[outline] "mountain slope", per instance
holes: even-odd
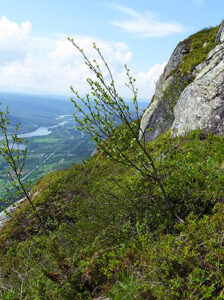
[[[198,297],[209,295],[215,299],[223,293],[221,285],[223,278],[223,207],[222,203],[224,195],[223,182],[224,177],[223,168],[224,157],[223,138],[210,135],[206,136],[200,132],[193,132],[190,136],[172,139],[168,133],[149,144],[161,176],[165,176],[164,187],[177,212],[187,223],[182,225],[176,218],[169,219],[159,191],[154,183],[147,180],[131,169],[114,163],[102,153],[92,158],[84,165],[74,165],[71,169],[51,173],[38,182],[33,190],[35,204],[45,223],[46,229],[40,231],[39,224],[28,204],[24,202],[20,209],[16,211],[13,217],[1,230],[0,240],[1,248],[0,252],[1,268],[0,276],[2,285],[1,292],[1,299],[17,299],[20,292],[23,299],[87,299],[100,294],[113,295],[112,299],[123,299],[117,295],[132,293],[139,295],[137,299],[164,299],[166,294],[166,299],[191,299],[191,293]],[[212,209],[216,204],[216,210]]]
[[[215,135],[208,131],[198,130],[191,131],[182,136],[173,137],[167,128],[171,126],[174,119],[174,108],[190,82],[197,79],[189,77],[189,71],[193,65],[196,69],[215,45],[215,37],[223,37],[218,28],[200,31],[178,46],[158,84],[154,100],[142,118],[143,125],[146,116],[150,116],[150,123],[145,123],[146,127],[154,127],[144,139],[153,140],[146,146],[163,187],[164,192],[169,202],[167,206],[157,181],[130,166],[118,163],[110,158],[102,151],[87,160],[84,164],[74,165],[69,169],[50,173],[37,182],[32,190],[33,202],[41,217],[45,227],[41,226],[28,203],[24,199],[13,215],[0,229],[0,291],[1,299],[43,299],[47,300],[60,299],[119,299],[223,299],[224,265],[224,200],[224,137]],[[126,126],[122,124],[116,130],[120,132],[124,131],[126,139],[120,140],[124,153],[150,171],[152,164],[141,159],[141,148],[134,149],[128,134]],[[205,38],[208,43],[207,50],[201,48]],[[105,141],[113,147],[110,140]],[[158,125],[163,122],[163,128]]]

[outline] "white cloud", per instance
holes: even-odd
[[[125,20],[112,22],[112,24],[123,29],[128,32],[136,34],[142,37],[159,37],[181,32],[185,31],[185,27],[176,22],[163,22],[158,20],[151,12],[147,11],[141,14],[134,10],[126,7],[122,5],[113,4],[112,7],[118,10],[123,13],[129,17]]]
[[[99,48],[100,48],[108,63],[112,65],[115,70],[116,70],[131,60],[132,54],[130,50],[126,44],[119,42],[120,43],[115,42],[103,41],[98,39],[94,39],[89,37],[75,37],[75,43],[79,45],[80,48],[84,49],[86,54],[88,58],[92,60],[97,58],[96,51],[93,47],[93,40]],[[56,42],[56,47],[53,51],[48,54],[50,58],[61,63],[66,64],[80,65],[81,58],[81,54],[77,51],[73,45],[65,39],[64,40],[60,40]]]
[[[0,37],[2,41],[0,48],[0,90],[18,92],[28,92],[60,94],[65,94],[69,92],[69,88],[72,83],[74,89],[79,90],[81,94],[88,92],[88,87],[85,79],[91,75],[80,54],[64,36],[57,37],[57,39],[34,36],[31,31],[32,26],[29,22],[25,22],[19,25],[3,17],[0,22]],[[132,53],[129,48],[125,43],[119,42],[104,41],[86,36],[76,36],[75,40],[78,45],[85,50],[88,57],[94,59],[96,54],[92,44],[93,40],[101,50],[106,60],[110,66],[119,90],[124,97],[129,97],[130,93],[124,84],[126,80],[126,73],[124,70],[124,64],[128,64],[132,58]],[[154,84],[164,67],[164,64],[152,66],[147,73],[140,72],[136,76],[140,97],[149,99],[154,91]],[[1,33],[8,32],[3,39]],[[108,72],[104,69],[105,76],[108,77]]]
[[[168,62],[165,62],[161,64],[156,64],[149,69],[148,72],[140,72],[135,76],[136,80],[136,86],[138,87],[139,91],[139,97],[141,98],[150,100],[150,99],[153,95],[155,89],[155,85],[161,74],[162,74],[167,63]]]
[[[24,41],[26,41],[28,36],[29,36],[32,27],[30,22],[28,21],[24,22],[19,25],[17,23],[9,21],[5,16],[2,16],[0,20],[0,48],[3,48],[8,46],[11,45],[11,47],[17,46],[21,47]]]
[[[4,61],[9,61],[23,58],[25,57],[26,47],[29,40],[30,35],[32,27],[30,22],[27,21],[20,24],[20,25],[14,22],[9,21],[6,17],[2,16],[0,20],[0,64]]]
[[[136,79],[135,86],[138,90],[138,98],[141,100],[149,102],[154,94],[156,83],[160,76],[163,72],[167,62],[165,62],[160,64],[156,64],[149,68],[149,70],[145,72],[139,72],[135,74],[131,71],[131,76]],[[121,73],[116,73],[115,77],[115,81],[117,85],[117,89],[120,94],[125,95],[125,97],[130,98],[133,96],[132,92],[128,89],[125,83],[129,83],[128,82],[125,69]]]

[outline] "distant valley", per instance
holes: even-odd
[[[28,141],[28,154],[26,162],[25,169],[23,176],[23,180],[33,183],[46,174],[53,170],[66,168],[70,166],[74,163],[79,163],[88,158],[96,146],[91,140],[89,136],[76,129],[77,125],[72,115],[75,111],[73,106],[69,99],[50,96],[37,96],[22,94],[12,94],[0,93],[0,101],[4,110],[9,105],[10,129],[11,134],[15,129],[15,125],[20,122],[21,124],[19,133],[21,137]],[[2,200],[9,197],[3,188],[5,183],[8,187],[9,182],[5,171],[7,164],[0,156],[0,205],[7,206]],[[139,106],[141,110],[145,109],[147,104],[140,101]],[[10,199],[13,202],[22,196],[18,196],[17,199]]]
[[[63,169],[74,163],[79,163],[89,157],[95,146],[88,136],[77,130],[75,122],[72,114],[74,111],[72,103],[68,100],[67,101],[59,98],[35,96],[16,94],[0,94],[0,101],[3,107],[9,106],[10,118],[11,125],[9,130],[13,132],[15,124],[21,121],[21,127],[19,132],[21,137],[28,141],[28,154],[25,167],[25,171],[23,175],[23,180],[33,183],[50,171],[57,169]],[[0,157],[0,184],[1,188],[0,195],[0,201],[4,198],[8,198],[7,194],[4,190],[3,185],[8,183],[8,179],[5,170],[8,164]]]
[[[11,125],[13,126],[19,122],[21,122],[21,127],[20,129],[22,133],[32,131],[40,127],[45,127],[57,124],[57,117],[61,115],[71,114],[74,112],[72,103],[69,101],[68,97],[38,96],[34,95],[20,94],[0,93],[0,103],[2,103],[2,107],[5,108],[9,105],[10,117]]]

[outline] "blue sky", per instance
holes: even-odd
[[[41,0],[37,1],[25,0],[0,0],[0,91],[48,94],[68,94],[70,84],[82,93],[87,92],[87,86],[84,79],[91,75],[79,55],[66,39],[67,36],[73,37],[87,53],[90,57],[94,58],[91,42],[96,41],[110,64],[117,82],[118,88],[123,96],[128,97],[128,92],[124,87],[125,73],[122,66],[127,63],[130,67],[137,80],[140,98],[148,100],[153,92],[155,82],[162,71],[177,43],[197,31],[205,27],[218,25],[224,17],[224,0],[218,0],[129,0],[111,1],[95,0],[89,1],[85,0],[79,1],[73,0]]]

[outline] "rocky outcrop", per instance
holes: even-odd
[[[219,43],[223,43],[224,41],[224,21],[223,21],[220,26],[218,32],[216,36],[216,42]]]
[[[224,22],[216,29],[214,37],[211,36],[215,31],[204,30],[195,35],[178,44],[156,86],[155,94],[148,108],[144,113],[141,121],[140,138],[144,137],[147,142],[154,139],[162,133],[172,127],[172,136],[183,135],[189,131],[199,128],[207,132],[207,131],[220,135],[224,135]],[[207,47],[207,41],[205,40],[207,31],[210,35],[208,42],[211,45],[209,51],[205,52],[205,57],[196,65],[193,59],[194,51],[195,47],[191,46],[192,37],[197,46],[198,40],[201,44],[200,49]],[[190,63],[189,56],[192,60],[192,67]],[[183,68],[184,62],[186,64]]]
[[[99,152],[97,148],[95,148],[92,152],[90,156],[92,157],[98,154]]]
[[[188,54],[189,50],[187,43],[181,42],[177,46],[171,56],[165,68],[164,73],[160,77],[156,85],[155,93],[149,107],[147,108],[142,117],[139,136],[142,139],[143,135],[146,142],[153,140],[163,132],[170,128],[174,120],[173,107],[176,103],[180,92],[184,88],[185,84],[184,80],[188,80],[188,78],[183,79],[183,81],[177,80],[177,76],[171,74],[177,67],[180,62],[185,55]],[[176,87],[178,81],[179,88],[175,90],[175,85]]]
[[[20,200],[11,205],[7,208],[4,211],[0,212],[0,228],[4,225],[6,221],[8,221],[11,217],[14,211],[19,208],[26,199],[27,198],[24,198]]]
[[[12,218],[14,213],[20,209],[26,204],[28,204],[27,198],[25,197],[17,201],[0,212],[0,228],[4,226],[4,224]],[[33,194],[32,195],[32,190],[29,194],[31,197],[33,201],[38,194],[38,191],[37,191]]]
[[[195,130],[199,128],[206,132],[212,132],[213,134],[224,135],[224,27],[222,23],[219,29],[216,39],[219,43],[209,54],[207,59],[199,73],[196,77],[193,83],[190,84],[183,92],[178,100],[176,107],[175,105],[174,113],[175,119],[171,129],[172,136],[183,135],[192,130]]]

